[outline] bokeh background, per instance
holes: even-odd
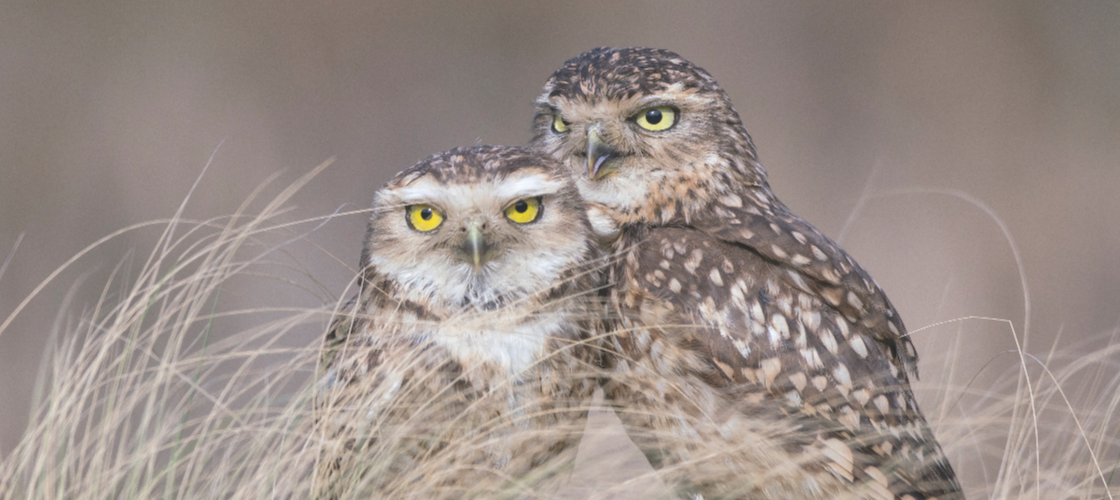
[[[127,225],[172,216],[215,151],[214,160],[186,206],[187,217],[204,218],[231,214],[256,186],[279,171],[279,187],[333,156],[337,161],[295,196],[294,220],[361,208],[391,175],[433,152],[476,143],[522,144],[528,140],[533,100],[549,73],[576,54],[599,45],[668,47],[710,71],[729,93],[754,138],[777,194],[795,211],[844,244],[889,293],[911,330],[970,315],[1009,319],[1029,352],[1044,358],[1053,347],[1070,358],[1101,348],[1120,323],[1120,5],[1111,0],[1058,3],[1036,1],[858,2],[538,2],[218,2],[40,2],[4,1],[0,18],[0,261],[11,259],[0,280],[0,322],[56,268],[95,240]],[[141,264],[154,238],[140,231],[108,241],[63,273],[26,306],[0,336],[0,456],[15,445],[26,423],[32,388],[52,324],[94,304],[111,269],[132,251]],[[920,396],[928,414],[952,415],[943,390],[1016,367],[1015,340],[1007,324],[970,320],[920,330],[913,335],[923,358]],[[357,262],[365,216],[333,218],[291,250],[325,291],[342,294]],[[297,294],[264,287],[236,292],[256,299],[318,307],[329,294]],[[79,278],[72,305],[60,312],[61,300]],[[977,471],[958,465],[967,482],[984,481]]]

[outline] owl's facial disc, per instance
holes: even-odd
[[[601,103],[559,99],[542,106],[538,113],[552,119],[548,136],[550,140],[570,143],[572,147],[566,154],[572,156],[572,166],[584,170],[587,180],[595,182],[614,176],[629,168],[638,168],[663,156],[662,152],[684,137],[676,130],[682,112],[676,103],[676,95],[658,94],[612,106]],[[571,115],[570,119],[561,117],[566,114]],[[563,159],[563,154],[555,156]],[[543,125],[544,120],[537,119]]]

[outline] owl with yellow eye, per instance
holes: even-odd
[[[537,101],[532,146],[566,164],[589,208],[591,224],[611,255],[607,294],[613,369],[604,390],[634,441],[671,485],[691,498],[722,499],[862,498],[911,500],[963,498],[953,469],[917,403],[910,384],[917,376],[918,356],[900,316],[877,282],[839,245],[786,207],[773,192],[752,140],[730,98],[709,73],[675,53],[663,49],[603,47],[578,55],[551,75]]]
[[[323,447],[315,484],[321,498],[463,498],[481,494],[513,498],[533,496],[542,481],[571,466],[594,388],[596,312],[592,303],[599,278],[596,242],[576,188],[558,162],[521,148],[487,146],[457,149],[434,155],[397,175],[376,194],[362,255],[358,297],[336,316],[327,335],[322,364],[324,371],[316,405],[317,434]]]

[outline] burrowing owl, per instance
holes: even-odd
[[[750,137],[726,94],[708,73],[669,51],[638,48],[599,48],[570,60],[551,76],[537,102],[533,146],[563,162],[578,175],[577,186],[591,209],[591,221],[598,235],[612,244],[610,305],[617,314],[617,372],[607,389],[634,438],[656,467],[679,472],[690,491],[706,497],[785,497],[956,498],[961,492],[951,468],[917,406],[907,380],[916,373],[917,356],[897,312],[872,278],[838,245],[791,212],[772,193]],[[800,463],[799,473],[779,467],[783,461]]]
[[[323,360],[326,371],[318,405],[319,435],[326,441],[316,486],[325,497],[460,498],[475,495],[532,496],[535,483],[572,463],[595,381],[587,378],[598,354],[586,344],[595,321],[589,301],[600,279],[595,260],[598,248],[577,191],[561,164],[523,148],[473,147],[437,154],[398,174],[376,194],[362,256],[359,297],[332,323]]]

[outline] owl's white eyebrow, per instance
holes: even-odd
[[[521,177],[508,178],[495,184],[503,198],[510,199],[516,199],[551,194],[562,190],[564,183],[562,179],[552,179],[537,175],[529,175]],[[406,205],[423,202],[428,203],[452,187],[443,185],[422,179],[410,185],[398,189],[391,193],[394,202]]]
[[[511,199],[515,199],[554,193],[561,190],[564,184],[561,180],[545,178],[538,175],[530,176],[513,179],[508,179],[504,182],[498,185],[503,195]]]
[[[445,187],[424,180],[420,180],[410,185],[398,189],[392,194],[400,203],[407,204],[412,204],[418,202],[426,202],[431,200],[434,193],[442,191]]]

